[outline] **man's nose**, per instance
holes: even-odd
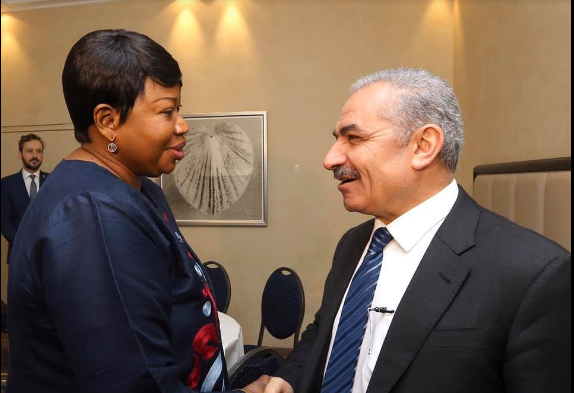
[[[337,167],[345,164],[346,160],[346,155],[343,148],[339,142],[335,142],[335,143],[328,152],[325,157],[323,164],[325,169],[329,170],[333,170]]]

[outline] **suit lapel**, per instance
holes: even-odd
[[[43,184],[47,177],[47,173],[41,171],[40,174],[40,186],[41,188]]]
[[[23,201],[26,209],[27,207],[30,202],[30,198],[28,192],[26,188],[25,182],[23,177],[22,172],[18,172],[16,175],[18,187],[15,190],[17,197]]]
[[[348,239],[342,247],[340,254],[336,262],[340,267],[340,273],[337,277],[331,297],[332,300],[329,304],[329,309],[326,315],[326,321],[329,326],[333,326],[334,321],[341,305],[345,294],[363,253],[372,233],[374,226],[374,220],[371,220],[356,234],[352,238]]]
[[[389,392],[408,367],[422,346],[427,337],[460,289],[468,274],[469,269],[458,262],[458,257],[440,241],[433,241],[421,263],[400,304],[385,340],[367,392]]]
[[[363,224],[355,231],[349,232],[349,238],[344,238],[341,248],[334,261],[332,272],[335,274],[325,291],[324,310],[321,322],[322,327],[313,348],[308,365],[316,368],[307,371],[305,375],[310,378],[303,381],[301,392],[317,392],[321,390],[326,361],[331,341],[334,322],[349,284],[372,233],[374,226],[374,219]]]
[[[368,388],[366,393],[389,393],[415,358],[427,338],[462,286],[471,268],[464,264],[459,255],[474,245],[475,233],[479,215],[479,208],[461,188],[457,202],[432,241],[415,274],[398,308],[385,340]]]

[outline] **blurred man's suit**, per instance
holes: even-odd
[[[1,179],[1,233],[9,243],[8,254],[8,263],[12,244],[21,221],[31,201],[23,177],[21,170],[16,173]],[[49,173],[40,171],[39,181],[41,188]]]

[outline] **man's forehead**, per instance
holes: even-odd
[[[383,83],[375,83],[375,84],[362,88],[351,95],[343,107],[341,114],[348,113],[354,111],[368,111],[377,110],[382,107],[389,104],[394,96],[395,90],[391,85]]]
[[[340,114],[337,124],[337,129],[348,128],[352,126],[357,126],[357,128],[363,128],[368,126],[366,125],[380,119],[380,117],[382,106],[377,103],[372,101],[366,102],[348,102],[348,104],[344,106]]]
[[[338,129],[346,127],[352,124],[358,124],[362,122],[381,118],[381,115],[389,105],[394,95],[395,88],[389,84],[381,83],[376,83],[372,85],[359,90],[351,96],[342,108],[337,125]]]
[[[360,111],[354,109],[350,109],[346,110],[344,107],[342,111],[335,127],[335,132],[339,132],[344,129],[352,127],[358,127],[358,123],[360,123],[361,116]]]
[[[37,140],[33,140],[25,142],[24,141],[23,148],[41,148],[43,147],[41,142]]]
[[[347,107],[345,106],[342,110],[339,117],[338,122],[341,123],[352,121],[358,117],[362,116],[363,109],[359,107],[355,108]]]

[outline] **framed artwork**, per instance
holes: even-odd
[[[234,113],[217,113],[185,115],[185,120],[189,126],[189,131],[186,135],[185,157],[178,162],[174,171],[170,174],[161,176],[160,183],[179,225],[263,226],[267,226],[267,112],[236,112]]]

